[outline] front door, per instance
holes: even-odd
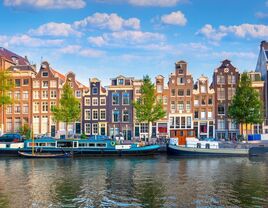
[[[100,133],[101,135],[105,135],[105,127],[101,127],[100,131],[101,129]]]
[[[76,135],[77,134],[81,134],[81,123],[76,123],[75,130]]]
[[[56,133],[56,130],[55,125],[52,125],[51,128],[51,137],[55,137]]]

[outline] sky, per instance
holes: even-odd
[[[40,65],[41,61],[48,61],[53,68],[64,74],[70,71],[75,73],[78,80],[87,85],[89,78],[98,77],[104,86],[110,84],[110,79],[120,75],[129,76],[140,79],[147,74],[152,78],[160,74],[164,76],[167,83],[170,73],[174,71],[175,62],[181,60],[188,62],[188,70],[193,76],[195,80],[203,74],[211,78],[214,71],[224,59],[228,59],[242,72],[248,70],[255,70],[260,42],[268,39],[268,0],[2,0],[0,4],[0,45],[22,56],[27,56],[31,63]]]

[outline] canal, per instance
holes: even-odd
[[[51,159],[0,159],[0,208],[50,207],[54,208],[63,207],[146,207],[237,207],[268,207],[268,158],[208,158],[198,159],[169,157],[161,155],[153,157],[103,158]]]

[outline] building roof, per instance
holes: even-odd
[[[24,58],[2,47],[0,47],[0,57],[1,57],[7,60],[15,65],[30,65],[29,61],[28,61],[27,57]]]
[[[30,65],[17,65],[15,66],[11,66],[9,70],[15,71],[19,70],[20,71],[31,71],[36,73],[36,70],[34,66]]]

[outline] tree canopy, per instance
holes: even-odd
[[[261,124],[263,121],[263,105],[258,92],[252,87],[252,83],[250,78],[245,71],[241,76],[238,87],[237,86],[236,92],[232,100],[228,110],[228,116],[234,120],[237,124]]]
[[[68,124],[76,121],[79,120],[81,112],[80,107],[80,103],[79,101],[74,95],[73,89],[67,84],[66,83],[63,87],[63,93],[61,96],[60,102],[59,106],[55,106],[52,110],[54,117],[55,120],[60,122],[64,122],[66,124],[65,128],[66,138],[68,137]]]
[[[135,109],[136,119],[140,122],[145,122],[149,124],[158,120],[164,117],[166,113],[163,109],[162,105],[162,101],[157,100],[155,87],[150,78],[147,74],[143,79],[143,83],[141,87],[141,95],[139,99],[133,103]],[[150,134],[149,132],[149,136],[150,138]]]

